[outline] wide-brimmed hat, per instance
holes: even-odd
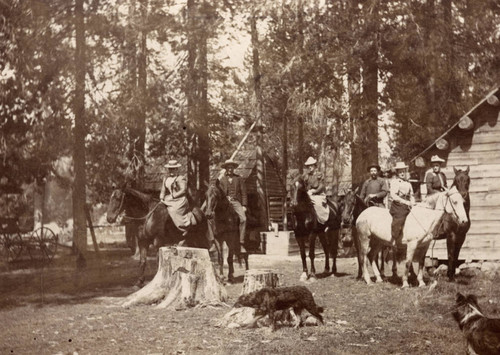
[[[231,167],[236,168],[239,164],[233,160],[231,159],[226,160],[222,165],[222,168],[226,168],[230,166],[233,166]]]
[[[395,166],[394,167],[395,170],[407,169],[408,168],[408,164],[407,166],[404,162],[397,162]]]
[[[309,158],[308,156],[308,158],[304,164],[306,166],[313,165],[317,163],[317,160],[310,156]]]
[[[435,156],[432,156],[430,161],[432,162],[430,163],[444,163],[445,161],[445,160],[441,158],[437,155],[433,155]]]
[[[178,168],[182,166],[181,165],[177,160],[169,160],[167,164],[166,163],[165,168],[170,169],[174,168]]]
[[[377,164],[373,163],[374,164],[370,164],[367,168],[368,173],[369,172],[371,168],[375,168],[379,171],[381,171],[381,167]]]

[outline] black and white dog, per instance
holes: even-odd
[[[484,316],[479,306],[475,295],[469,295],[465,296],[457,292],[456,301],[456,308],[453,313],[454,318],[458,323],[466,338],[467,342],[467,354],[485,354],[489,355],[500,354],[500,319],[495,319]]]

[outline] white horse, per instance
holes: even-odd
[[[417,278],[420,287],[425,286],[423,279],[423,268],[426,252],[442,219],[446,213],[453,215],[462,225],[468,221],[464,206],[464,201],[457,189],[454,187],[449,190],[436,194],[435,204],[414,206],[407,218],[403,230],[402,243],[407,245],[407,251],[405,263],[406,267],[403,277],[403,287],[408,287],[408,277],[409,269],[413,260],[418,261],[419,265]],[[363,269],[363,277],[367,284],[372,284],[367,268],[370,261],[377,282],[383,282],[375,260],[367,259],[370,246],[374,251],[369,255],[377,255],[379,250],[385,245],[394,245],[391,234],[391,227],[392,217],[387,209],[376,207],[369,207],[360,214],[356,222],[360,246],[360,264]]]

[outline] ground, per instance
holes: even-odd
[[[86,271],[77,273],[74,269],[74,259],[67,251],[62,253],[49,265],[33,264],[26,261],[0,264],[0,354],[87,354],[91,353],[124,354],[324,354],[464,354],[464,339],[451,315],[456,292],[475,293],[486,314],[498,317],[500,312],[500,276],[488,276],[474,269],[461,272],[455,284],[447,282],[444,277],[433,276],[427,283],[438,282],[433,287],[400,289],[400,279],[370,286],[356,279],[357,271],[356,261],[351,257],[338,260],[338,275],[320,278],[316,282],[304,283],[313,293],[317,304],[324,307],[325,325],[308,326],[297,329],[282,327],[272,333],[269,328],[241,329],[218,328],[214,325],[231,307],[197,308],[180,311],[157,309],[153,306],[138,306],[127,310],[119,306],[124,297],[132,292],[138,263],[125,248],[101,252],[100,259],[91,253]],[[250,257],[250,268],[271,268],[281,274],[285,285],[299,284],[301,265],[298,257],[271,257],[256,255]],[[241,292],[244,270],[236,266],[237,283],[226,286],[229,296],[228,305],[232,305]],[[155,257],[148,259],[148,280],[156,273]],[[321,270],[323,259],[316,259],[316,267]]]

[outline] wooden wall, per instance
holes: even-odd
[[[434,149],[429,152],[428,157],[435,153],[446,158],[446,166],[443,170],[448,179],[448,186],[451,186],[454,175],[453,167],[464,169],[469,165],[471,181],[470,186],[471,209],[470,213],[471,225],[458,259],[469,260],[500,260],[500,107],[489,105],[485,102],[468,114],[474,120],[474,129],[467,133],[462,131],[458,128],[451,131],[447,138],[450,142],[450,151],[444,154]],[[442,240],[430,245],[428,256],[436,257],[440,259],[447,259],[446,241]]]

